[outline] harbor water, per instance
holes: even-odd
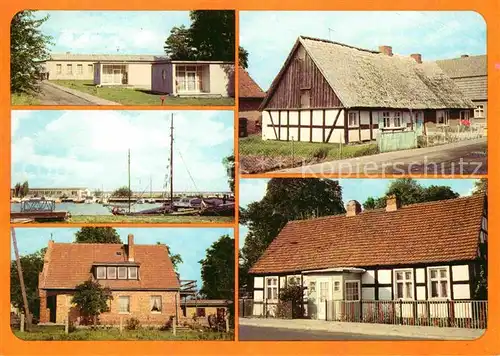
[[[102,204],[94,203],[89,204],[83,203],[56,203],[56,211],[68,211],[72,215],[112,215],[111,210],[113,206],[103,206]],[[139,211],[153,208],[162,206],[162,203],[153,204],[147,203],[141,204],[137,204],[131,203],[131,212]],[[21,207],[21,203],[11,203],[11,212],[20,212]],[[118,204],[116,205],[128,211],[128,204]]]

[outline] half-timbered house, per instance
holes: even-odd
[[[253,276],[253,315],[267,315],[275,313],[281,291],[292,283],[304,286],[304,303],[307,316],[314,319],[336,320],[336,303],[349,302],[352,307],[360,308],[364,303],[373,304],[377,301],[388,305],[403,302],[402,312],[412,314],[412,308],[420,307],[417,313],[439,313],[448,316],[454,313],[452,302],[456,303],[456,314],[471,312],[471,300],[476,299],[476,288],[483,267],[487,260],[487,200],[485,195],[475,195],[461,198],[401,206],[394,196],[387,198],[386,208],[362,211],[360,203],[351,200],[347,205],[346,214],[289,222],[249,271]],[[431,308],[429,303],[435,303],[436,308]]]
[[[262,112],[262,138],[266,140],[290,140],[312,142],[332,142],[349,143],[375,140],[379,131],[401,131],[414,130],[419,135],[438,126],[456,125],[470,117],[475,106],[449,77],[445,75],[435,62],[423,62],[420,54],[405,56],[393,54],[391,46],[381,46],[378,51],[363,49],[331,41],[301,36],[297,40],[282,68],[272,83],[260,108]]]

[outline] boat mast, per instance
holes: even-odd
[[[131,188],[130,171],[130,147],[128,150],[128,211],[130,214],[131,208],[131,195],[132,193],[130,189]]]
[[[150,174],[150,199],[152,199],[152,177]]]
[[[173,202],[173,140],[173,112],[171,115],[170,140],[170,196],[171,208],[172,210],[174,205]]]

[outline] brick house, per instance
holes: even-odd
[[[240,129],[240,137],[247,137],[245,136],[256,134],[261,132],[261,115],[259,108],[265,95],[265,93],[244,68],[239,67],[239,76],[238,80],[239,94],[238,92],[239,100],[238,106]]]
[[[360,203],[353,201],[348,202],[346,214],[299,221],[289,221],[250,270],[254,281],[252,313],[256,315],[270,315],[275,314],[280,290],[292,283],[305,287],[303,303],[307,317],[322,320],[338,320],[336,313],[346,312],[334,306],[347,304],[353,308],[353,314],[362,315],[364,306],[404,304],[399,311],[403,316],[408,315],[440,313],[441,316],[465,316],[473,310],[472,303],[481,267],[485,265],[487,260],[487,198],[481,194],[461,198],[401,206],[395,197],[388,197],[386,208],[362,211]]]
[[[142,325],[164,325],[171,316],[179,316],[180,283],[169,256],[167,245],[135,245],[133,235],[128,235],[128,244],[57,243],[51,240],[45,253],[43,269],[39,276],[40,316],[40,323],[63,323],[68,316],[73,323],[80,324],[82,320],[78,310],[70,302],[76,286],[86,281],[90,278],[111,289],[113,298],[110,302],[110,311],[100,315],[99,320],[101,324],[119,324],[121,317],[125,320],[133,317],[139,319]]]

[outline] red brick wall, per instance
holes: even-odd
[[[180,308],[179,296],[177,292],[135,291],[130,291],[116,292],[112,293],[113,299],[110,303],[110,311],[102,314],[99,317],[100,324],[108,324],[119,325],[121,317],[125,325],[127,320],[133,317],[139,319],[142,325],[164,325],[171,316],[175,316],[175,300],[176,294],[178,307],[177,314],[179,316],[183,315]],[[72,293],[58,293],[57,296],[56,323],[64,323],[65,319],[69,314],[72,322],[79,323],[79,311],[71,303]],[[161,296],[162,302],[162,312],[151,312],[150,307],[150,297],[153,296]],[[119,308],[119,296],[130,296],[130,313],[120,313]],[[41,308],[40,315],[40,322],[49,322],[50,311],[46,307],[45,302],[46,298],[41,298],[40,303]],[[46,295],[53,295],[57,293],[53,292],[49,292],[41,291],[39,296]]]
[[[261,131],[261,117],[262,117],[261,113],[258,109],[262,100],[263,99],[247,99],[241,98],[239,101],[239,118],[247,118],[247,131],[248,135],[259,134]]]

